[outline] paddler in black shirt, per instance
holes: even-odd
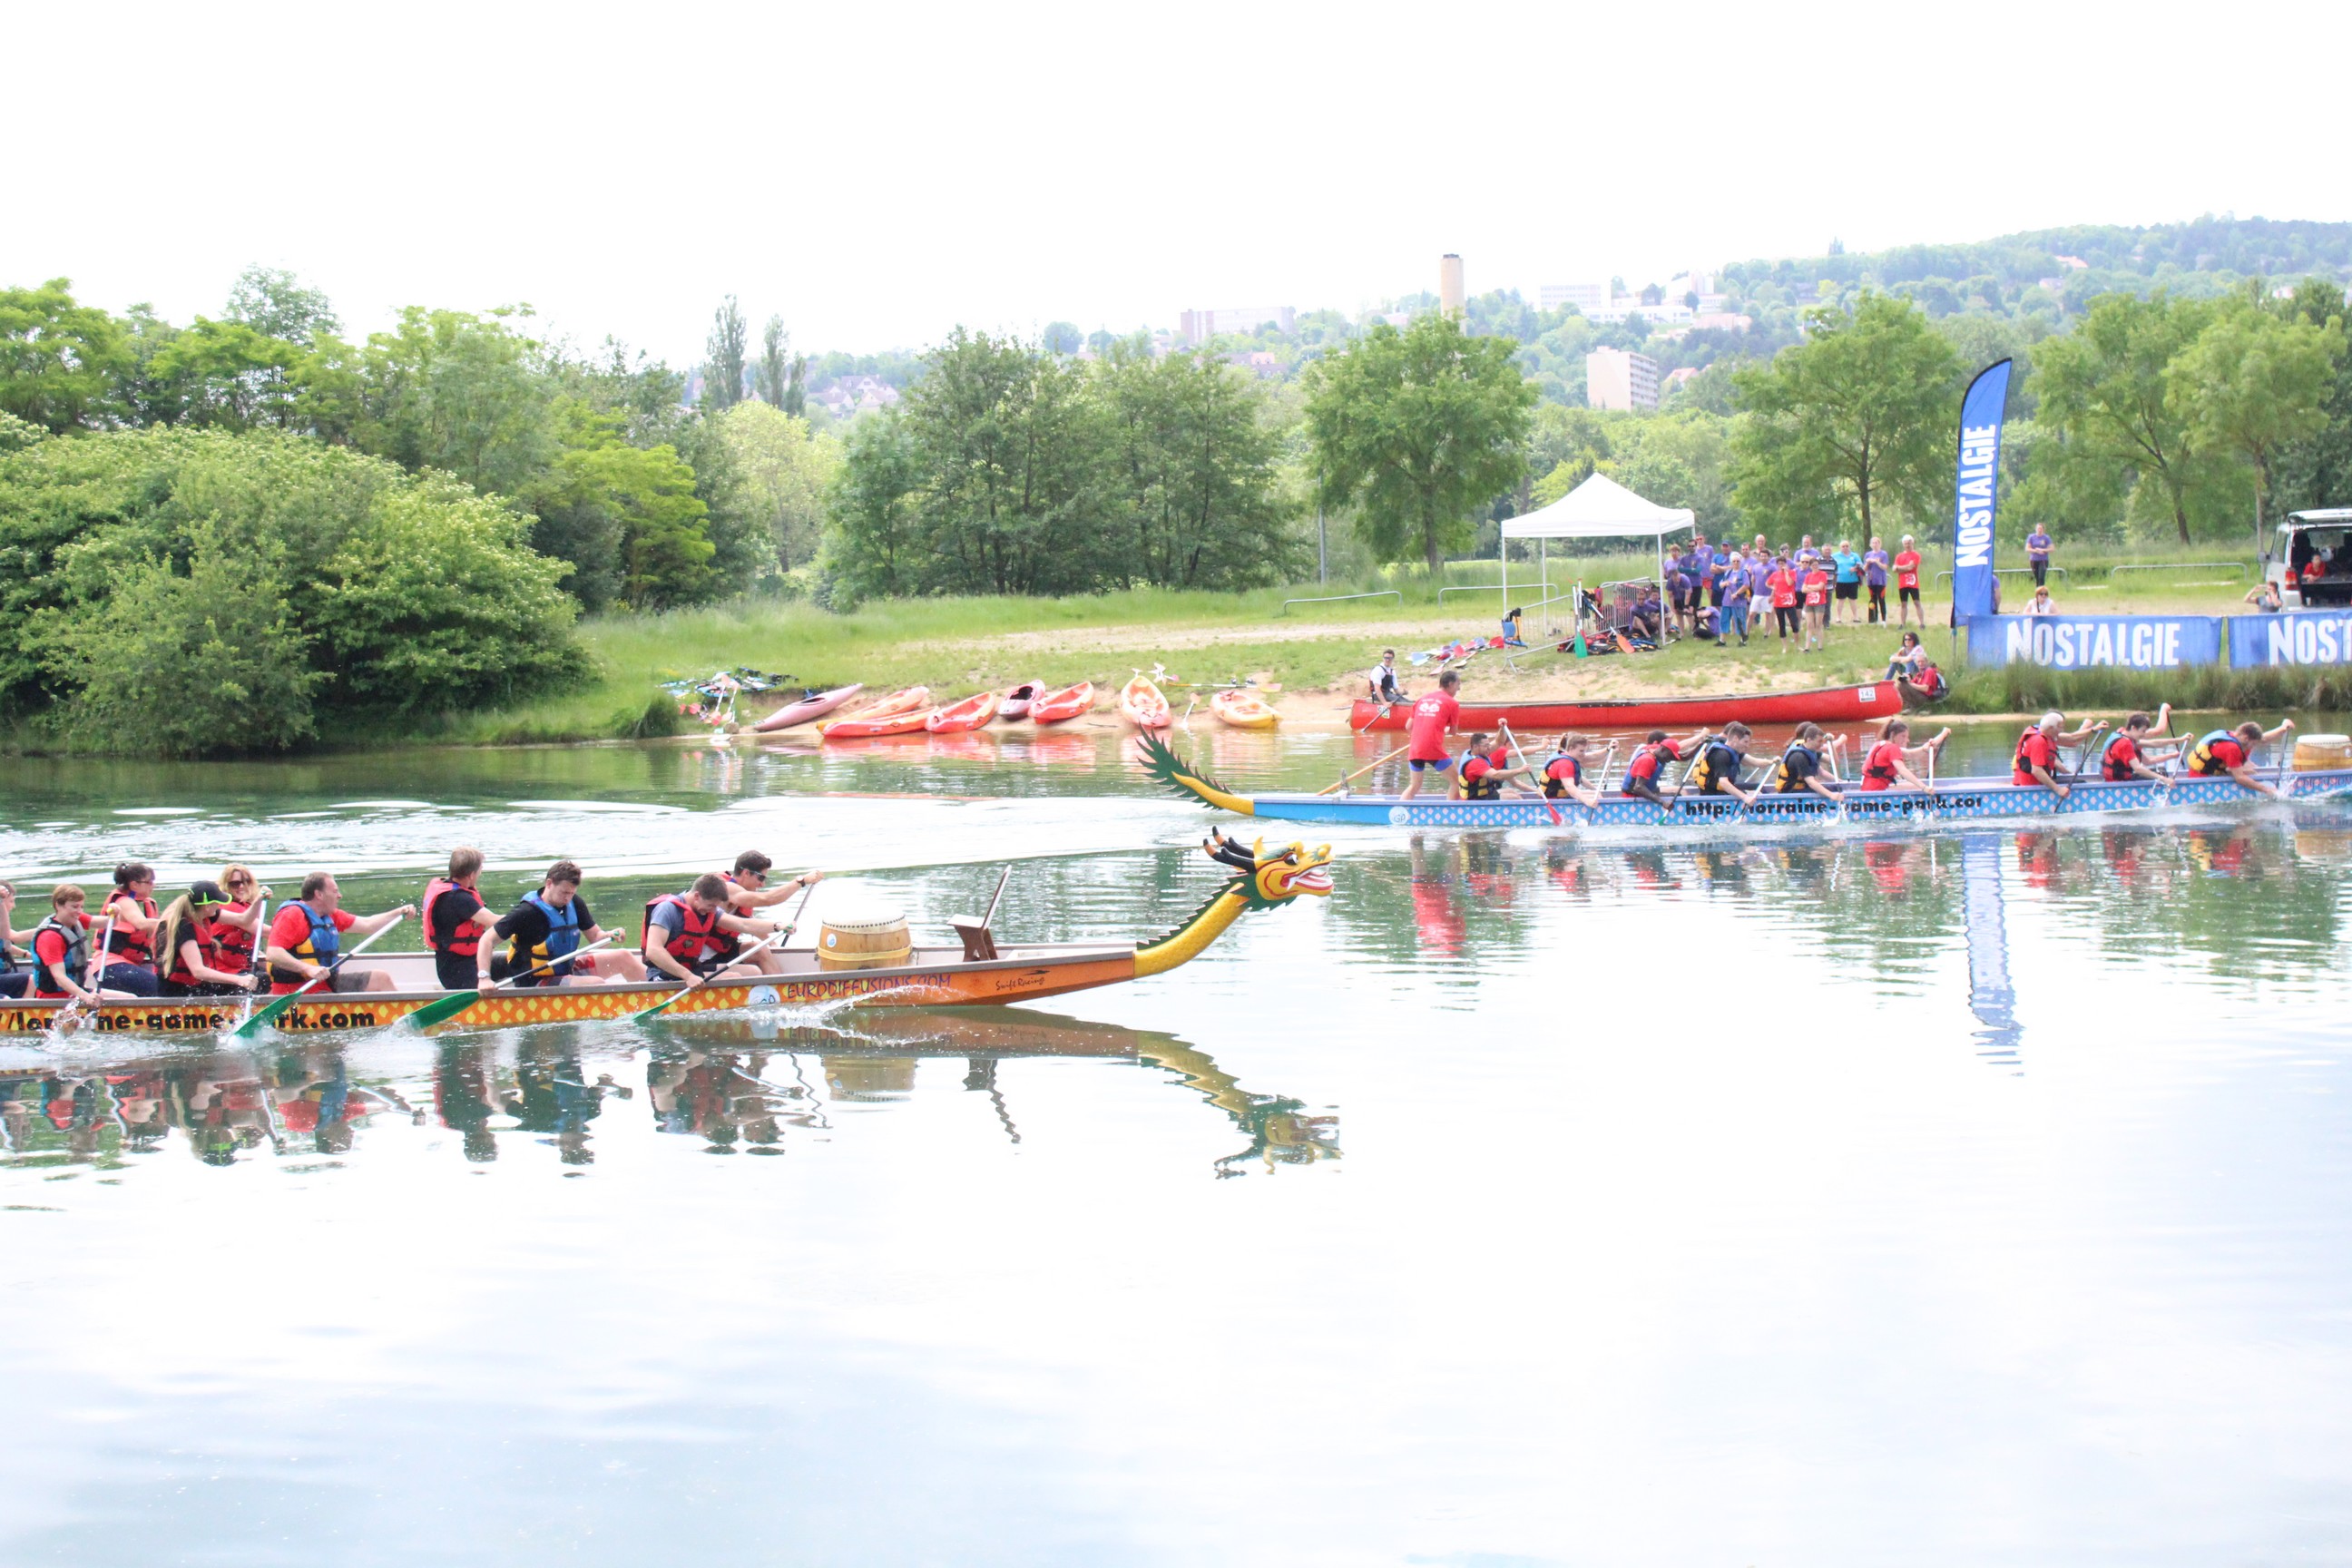
[[[1746,805],[1752,802],[1757,792],[1741,788],[1738,780],[1752,732],[1744,723],[1736,721],[1727,724],[1719,736],[1702,744],[1684,782],[1682,793],[1730,795]]]
[[[613,980],[637,982],[646,978],[643,963],[635,953],[610,949],[569,959],[565,956],[605,938],[578,891],[583,874],[576,863],[562,859],[551,866],[540,890],[522,899],[493,929],[507,948],[493,957],[488,972],[490,980],[531,986],[562,984],[593,984]]]

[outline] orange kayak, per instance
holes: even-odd
[[[996,717],[999,694],[993,691],[983,691],[950,705],[939,708],[929,712],[923,721],[923,727],[932,733],[950,733],[977,730],[988,724]]]
[[[1091,710],[1095,697],[1095,688],[1091,682],[1083,681],[1046,694],[1033,700],[1029,709],[1029,717],[1034,724],[1043,725],[1065,721],[1083,715]]]
[[[1034,704],[1045,695],[1046,689],[1041,682],[1032,680],[1016,684],[1007,691],[998,709],[997,717],[1009,720],[1027,717]]]
[[[931,703],[929,689],[919,686],[901,689],[878,702],[821,727],[825,741],[894,735],[922,731]]]
[[[1279,722],[1279,714],[1255,694],[1241,690],[1226,690],[1214,693],[1208,701],[1211,712],[1221,722],[1239,729],[1265,730],[1276,728]]]
[[[1169,728],[1172,721],[1168,700],[1154,682],[1148,678],[1139,674],[1122,688],[1117,701],[1119,711],[1139,729],[1148,731]]]

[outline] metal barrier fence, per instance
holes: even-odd
[[[1440,588],[1437,592],[1438,602],[1442,605],[1445,595],[1453,593],[1480,593],[1502,595],[1505,591],[1505,585],[1499,583],[1493,584],[1451,585]],[[1551,585],[1547,582],[1525,584],[1529,587],[1540,587],[1548,590]]]
[[[1996,574],[2030,575],[2032,569],[2029,567],[1996,568]],[[2071,575],[2064,566],[2052,565],[2046,568],[2046,572],[2054,573],[2066,579],[2071,586]],[[1939,581],[1952,577],[1953,574],[1949,569],[1936,573],[1936,580]]]
[[[1289,608],[1297,604],[1342,602],[1392,595],[1398,597],[1402,606],[1403,596],[1401,590],[1384,590],[1360,594],[1318,597],[1306,597],[1288,599],[1282,603],[1281,613],[1286,615]]]
[[[2249,569],[2246,563],[2233,562],[2165,563],[2131,563],[2116,566],[2111,571],[2111,576],[2132,571],[2170,571],[2230,569],[2237,574],[2237,581],[2245,582]]]

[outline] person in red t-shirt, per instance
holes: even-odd
[[[1419,794],[1423,770],[1432,769],[1445,774],[1454,765],[1446,746],[1446,738],[1460,712],[1455,694],[1460,685],[1460,673],[1449,670],[1440,677],[1438,689],[1417,700],[1407,721],[1409,776],[1400,798],[1412,799]]]
[[[1924,629],[1927,626],[1919,591],[1921,558],[1916,549],[1914,536],[1905,535],[1902,540],[1902,548],[1890,563],[1895,572],[1898,600],[1898,626],[1906,625],[1915,612],[1919,616],[1918,624]]]
[[[1774,569],[1765,582],[1775,615],[1779,640],[1784,644],[1798,627],[1799,577],[1790,562],[1787,552],[1784,549],[1777,557]]]
[[[1802,584],[1805,626],[1804,649],[1825,648],[1832,583],[1831,574],[1817,563],[1806,570]]]
[[[2013,758],[2012,784],[2021,786],[2039,786],[2053,790],[2062,800],[2071,793],[2071,786],[2056,777],[2060,768],[2060,747],[2083,743],[2095,732],[2095,726],[2086,726],[2076,731],[2063,733],[2063,715],[2054,710],[2045,713],[2037,724],[2023,732]]]
[[[2228,776],[2248,789],[2277,798],[2284,798],[2282,791],[2255,778],[2252,770],[2253,753],[2262,744],[2277,741],[2295,727],[2290,719],[2270,731],[2263,731],[2258,723],[2249,721],[2232,730],[2213,731],[2200,739],[2187,754],[2184,772],[2202,776]]]
[[[344,934],[365,938],[415,910],[407,904],[368,917],[355,917],[339,908],[341,895],[335,879],[330,873],[315,872],[304,878],[299,900],[283,907],[269,923],[267,950],[272,994],[290,994],[309,981],[332,972],[332,978],[318,988],[341,993],[394,988],[389,971],[336,968]]]
[[[2101,752],[2101,777],[2105,782],[2118,783],[2142,778],[2170,787],[2174,781],[2173,776],[2149,764],[2158,752],[2175,752],[2189,743],[2187,737],[2174,738],[2164,732],[2168,729],[2169,704],[2166,704],[2154,720],[2145,712],[2130,713],[2116,734],[2105,745]]]
[[[1891,721],[1883,728],[1880,739],[1868,752],[1862,770],[1861,789],[1865,792],[1887,790],[1901,782],[1912,788],[1932,793],[1934,786],[1914,771],[1913,761],[1924,761],[1938,752],[1950,735],[1948,727],[1921,745],[1910,746],[1908,724],[1900,719]]]

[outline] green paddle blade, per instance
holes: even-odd
[[[296,993],[279,997],[256,1011],[251,1016],[229,1032],[236,1037],[246,1037],[272,1022],[301,999],[301,994]]]
[[[467,1011],[478,1000],[480,994],[477,989],[455,993],[443,999],[428,1004],[408,1016],[408,1021],[415,1028],[427,1027]]]

